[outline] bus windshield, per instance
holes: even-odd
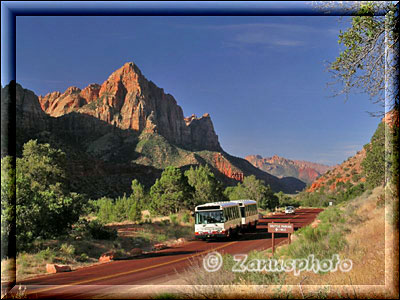
[[[223,211],[219,210],[217,211],[206,211],[196,212],[196,224],[200,224],[219,223],[223,223],[224,221]]]

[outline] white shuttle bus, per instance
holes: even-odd
[[[226,202],[217,202],[200,205],[195,208],[195,238],[204,240],[212,238],[220,238],[224,237],[229,238],[238,234],[241,228],[241,218],[239,204],[235,202],[224,201]]]
[[[239,204],[240,208],[241,216],[241,220],[242,230],[255,231],[259,217],[257,205],[257,202],[254,200],[232,200],[232,202],[235,202]]]

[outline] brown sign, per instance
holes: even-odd
[[[268,226],[268,232],[271,233],[292,233],[294,232],[294,228],[293,224],[287,223],[269,223]]]

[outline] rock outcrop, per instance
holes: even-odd
[[[140,132],[157,133],[163,136],[172,143],[191,150],[203,150],[220,151],[221,148],[210,117],[207,113],[200,118],[193,116],[185,119],[182,108],[177,103],[173,96],[165,93],[163,89],[158,87],[152,82],[147,80],[136,65],[131,62],[125,64],[119,69],[112,73],[106,81],[101,85],[92,84],[82,90],[76,87],[70,87],[63,94],[55,92],[39,97],[41,108],[52,117],[58,117],[72,112],[76,112],[90,115],[121,129],[130,129]]]
[[[226,177],[234,179],[238,181],[243,181],[244,175],[240,170],[236,168],[230,163],[228,159],[227,159],[220,153],[215,153],[214,158],[214,162],[215,166],[218,170],[220,172],[226,176]]]
[[[307,192],[314,192],[323,189],[326,191],[334,191],[340,184],[344,184],[348,182],[353,184],[357,184],[366,180],[363,174],[362,167],[362,162],[366,156],[366,152],[364,148],[357,152],[354,156],[350,157],[345,161],[343,163],[328,171],[320,177],[315,180],[307,190]]]
[[[25,130],[34,128],[40,130],[46,130],[49,118],[44,112],[41,107],[39,103],[38,98],[31,90],[25,89],[20,85],[16,83],[15,90],[16,95],[15,99],[16,117],[17,130],[21,129]],[[2,90],[2,101],[8,99],[13,102],[10,97],[6,96],[7,93],[9,93],[10,85],[8,85]],[[3,97],[4,92],[4,99]]]
[[[393,128],[394,127],[399,127],[399,111],[395,109],[393,109],[386,113],[382,120],[382,122],[383,122],[389,125],[389,127]]]
[[[71,267],[67,265],[50,264],[46,264],[46,269],[47,273],[55,273],[68,272],[72,271]]]

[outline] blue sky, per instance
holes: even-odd
[[[376,111],[380,108],[372,104],[366,95],[353,94],[346,103],[344,97],[329,98],[332,92],[325,84],[331,80],[329,73],[325,71],[325,61],[332,61],[340,51],[337,39],[339,29],[349,25],[344,18],[340,23],[338,17],[300,17],[296,16],[284,17],[275,16],[267,17],[109,17],[18,17],[16,26],[17,48],[17,81],[40,96],[56,90],[63,92],[70,86],[84,87],[91,83],[103,83],[113,71],[132,60],[147,78],[174,96],[186,115],[210,113],[217,134],[224,150],[233,155],[242,157],[252,154],[259,154],[266,157],[276,154],[284,157],[330,164],[340,163],[361,149],[370,139],[380,120],[370,117],[366,111]]]

